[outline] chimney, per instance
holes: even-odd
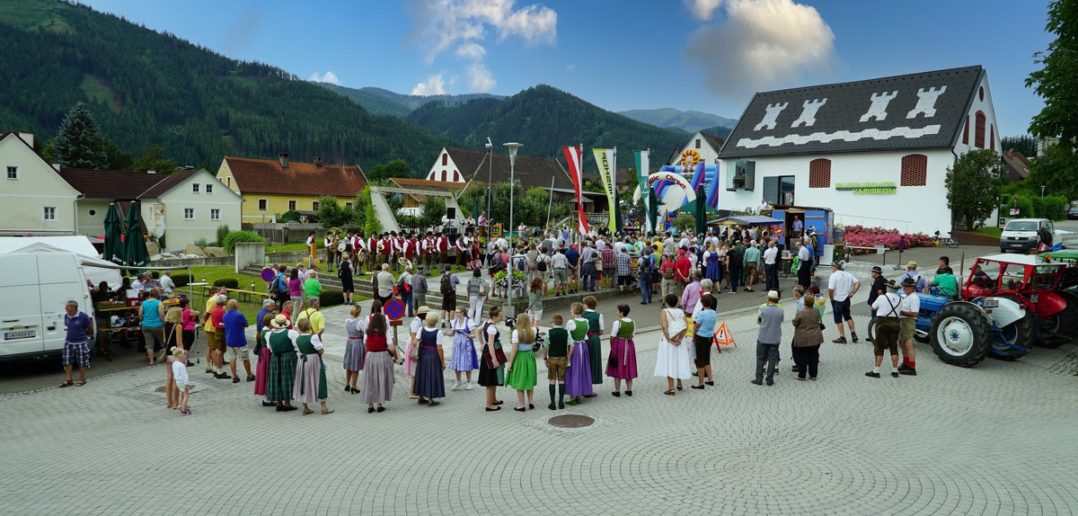
[[[320,156],[316,156],[313,161],[314,166],[317,168],[321,168],[322,164],[322,160]]]
[[[18,132],[18,137],[25,142],[29,146],[32,148],[34,145],[34,134],[27,132]]]
[[[280,153],[279,156],[279,163],[283,169],[289,169],[289,153]]]

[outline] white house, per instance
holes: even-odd
[[[695,167],[696,164],[702,161],[706,163],[716,163],[719,157],[719,152],[724,143],[723,139],[717,136],[701,132],[697,132],[692,136],[684,147],[670,156],[667,163],[669,165],[679,165],[683,167]]]
[[[946,198],[945,177],[947,169],[966,151],[984,148],[1000,150],[1000,138],[986,72],[981,65],[851,82],[756,93],[719,153],[726,185],[719,197],[719,209],[741,210],[767,204],[832,208],[836,223],[881,226],[911,232],[949,231],[952,219]]]
[[[55,169],[33,150],[33,135],[29,133],[0,132],[0,169],[5,175],[0,181],[0,235],[71,235],[77,233],[76,216],[76,203],[81,193],[63,180]]]

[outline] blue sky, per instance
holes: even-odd
[[[266,62],[303,77],[316,77],[352,87],[376,86],[404,93],[465,93],[479,91],[508,95],[539,83],[551,84],[609,110],[666,107],[698,110],[737,118],[754,91],[860,79],[977,64],[987,68],[1002,135],[1025,134],[1030,118],[1041,109],[1042,101],[1023,85],[1027,74],[1036,68],[1031,55],[1046,48],[1052,39],[1044,28],[1048,0],[909,0],[904,2],[849,0],[540,0],[324,1],[250,0],[186,0],[182,2],[132,0],[81,0],[97,9],[117,14],[155,30],[167,31],[233,58]]]

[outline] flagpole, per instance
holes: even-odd
[[[553,192],[554,186],[554,176],[552,176],[551,180],[550,195],[548,203],[548,210],[545,227],[545,231],[549,231],[549,223],[552,205]]]

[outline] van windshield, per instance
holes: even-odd
[[[1033,221],[1012,221],[1007,223],[1005,227],[1005,231],[1037,231],[1037,223]]]

